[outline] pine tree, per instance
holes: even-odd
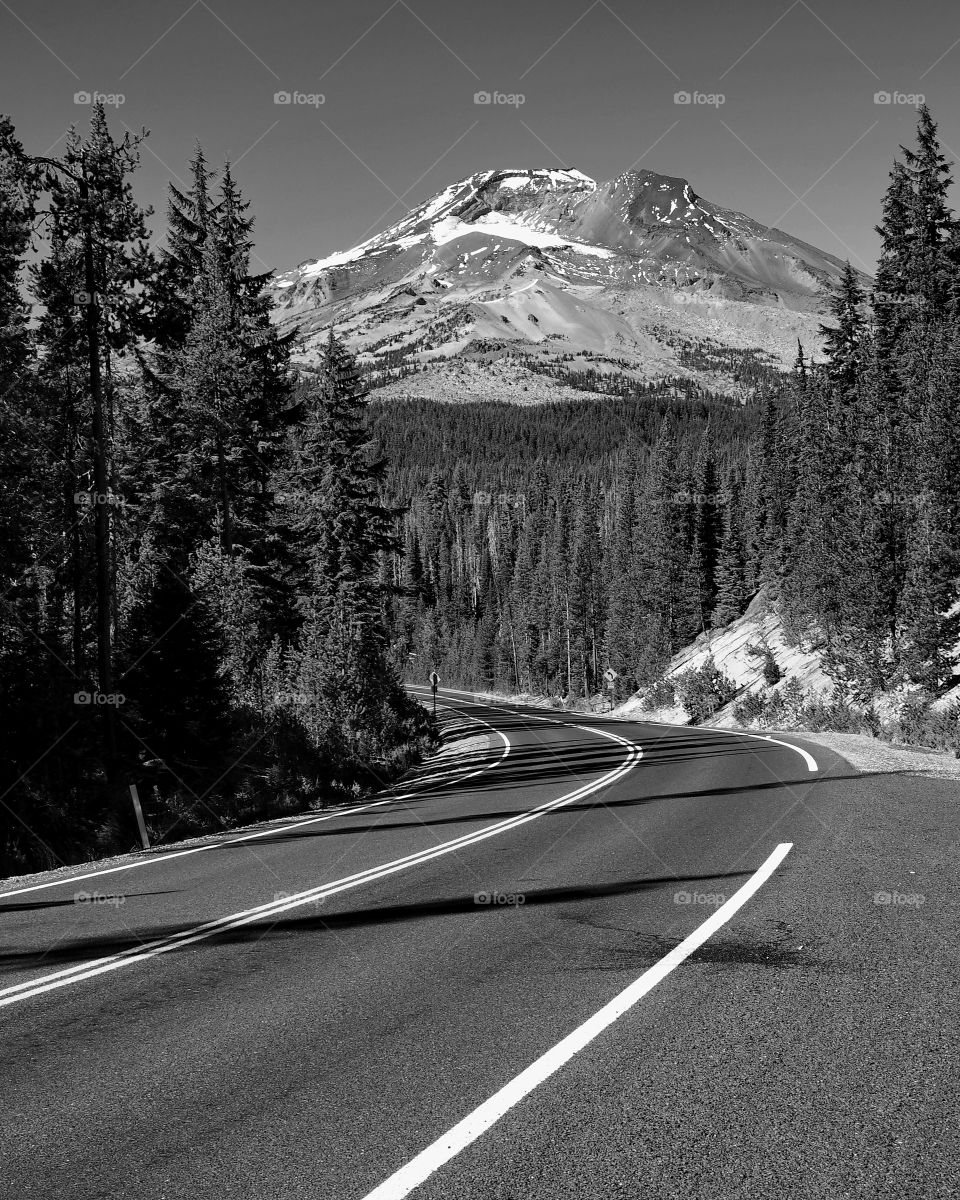
[[[687,497],[682,469],[678,467],[676,442],[673,432],[665,420],[653,449],[649,472],[638,512],[640,535],[638,547],[640,590],[643,601],[640,639],[643,650],[636,670],[642,683],[658,675],[681,644],[684,570],[688,554],[686,505]]]
[[[956,385],[960,382],[957,331],[940,325],[931,337],[929,369],[925,372],[924,387],[913,444],[915,452],[903,587],[899,600],[900,623],[907,644],[905,658],[910,677],[937,688],[951,677],[949,650],[955,639],[947,619],[960,559],[957,528],[960,456],[960,407]]]
[[[684,614],[681,635],[685,641],[691,640],[710,626],[717,585],[716,575],[720,533],[720,515],[715,464],[707,432],[699,448],[691,480],[688,538],[689,550],[684,572],[683,593]]]
[[[607,624],[607,662],[618,673],[618,693],[634,691],[637,685],[636,666],[640,650],[640,617],[642,605],[636,539],[635,496],[637,484],[635,473],[629,470],[621,485],[618,506],[610,551],[610,579]]]
[[[84,138],[74,129],[67,135],[66,153],[61,160],[43,159],[56,251],[66,272],[60,281],[36,273],[41,295],[48,303],[46,324],[41,324],[41,336],[54,330],[74,333],[74,323],[64,318],[63,284],[82,275],[83,288],[72,300],[81,307],[88,401],[90,473],[96,588],[96,684],[98,692],[113,695],[114,643],[117,619],[116,584],[117,544],[113,527],[123,514],[117,503],[127,483],[118,469],[117,444],[126,420],[120,401],[125,391],[115,376],[115,358],[127,354],[134,342],[140,266],[145,258],[146,212],[135,203],[130,178],[138,163],[138,139],[128,134],[117,144],[109,131],[102,103],[93,108],[89,134]],[[104,772],[112,788],[116,782],[116,736],[113,706],[109,704],[102,710]],[[50,345],[54,362],[63,356],[64,346]],[[74,589],[75,609],[80,590]]]
[[[297,510],[290,518],[304,572],[298,583],[305,619],[298,648],[301,678],[311,680],[313,731],[328,730],[333,719],[356,751],[372,735],[378,711],[400,705],[398,686],[388,667],[389,640],[381,624],[379,553],[399,549],[393,530],[393,516],[380,500],[379,491],[384,464],[369,457],[370,440],[362,422],[366,394],[352,356],[331,333],[308,400],[307,417],[299,437],[294,479]]]
[[[911,289],[916,279],[911,262],[914,210],[914,201],[909,174],[902,162],[895,160],[890,173],[890,181],[882,203],[882,219],[876,230],[882,241],[871,299],[874,319],[876,355],[882,367],[890,367],[912,295]]]
[[[829,311],[834,323],[820,325],[820,332],[824,340],[824,348],[827,358],[827,374],[837,392],[852,401],[858,378],[861,345],[866,325],[863,309],[865,296],[856,273],[847,260],[837,286],[829,297]]]
[[[907,283],[910,295],[918,299],[929,317],[943,314],[954,291],[955,271],[950,258],[950,250],[956,226],[947,203],[947,193],[951,183],[950,166],[942,152],[937,133],[937,127],[926,104],[922,104],[919,111],[915,150],[900,147],[904,155],[906,172],[910,182],[910,229]]]
[[[601,651],[601,562],[596,498],[592,490],[583,489],[577,499],[571,547],[569,609],[571,656],[571,692],[587,697],[599,688],[599,663]]]
[[[214,784],[227,792],[230,783],[223,776],[224,766],[235,759],[229,696],[220,672],[223,652],[213,614],[201,596],[190,591],[186,582],[164,565],[131,614],[126,642],[121,648],[121,665],[130,664],[119,676],[127,701],[123,712],[129,758],[140,760],[139,780],[167,795],[172,806],[214,808],[215,799],[207,794]],[[203,811],[194,813],[198,826],[203,826]]]
[[[740,527],[740,516],[742,491],[737,481],[730,475],[725,486],[725,501],[722,512],[722,523],[716,572],[716,597],[711,617],[711,628],[718,629],[729,624],[743,613],[748,595],[745,558]]]
[[[171,183],[169,187],[166,243],[146,279],[143,332],[163,350],[184,346],[192,322],[197,278],[203,275],[206,245],[218,207],[210,193],[210,184],[215,175],[208,167],[203,150],[198,141],[188,169],[191,186],[184,192]]]

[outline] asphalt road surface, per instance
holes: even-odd
[[[791,737],[765,738],[478,704],[461,694],[439,695],[451,736],[486,729],[489,745],[431,767],[361,809],[292,820],[191,848],[133,856],[122,870],[93,867],[0,889],[0,1194],[5,1200],[216,1197],[455,1200],[819,1198],[960,1196],[960,942],[957,865],[960,789],[946,780],[858,775],[833,753]]]

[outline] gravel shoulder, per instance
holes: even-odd
[[[793,734],[805,741],[825,746],[839,754],[852,766],[861,772],[906,774],[955,780],[960,782],[960,759],[949,754],[921,748],[890,743],[864,735],[839,733],[811,733],[804,731],[783,730],[778,732]]]

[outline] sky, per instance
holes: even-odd
[[[70,124],[87,125],[89,93],[104,93],[114,133],[148,128],[135,194],[157,210],[150,226],[161,237],[168,181],[182,183],[196,139],[214,164],[229,159],[256,216],[257,268],[282,270],[355,244],[400,219],[408,209],[458,179],[487,168],[574,167],[599,180],[643,168],[688,179],[698,195],[805,239],[869,272],[876,261],[880,201],[897,147],[912,143],[918,96],[930,105],[949,157],[960,153],[960,5],[954,0],[665,0],[302,0],[0,0],[0,110],[11,117],[28,153],[56,156]]]

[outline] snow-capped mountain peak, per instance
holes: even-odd
[[[281,323],[296,323],[306,337],[304,354],[309,358],[332,323],[372,362],[401,359],[413,366],[475,353],[477,345],[568,360],[572,353],[635,363],[639,379],[686,372],[678,347],[685,341],[757,350],[774,364],[792,361],[798,336],[815,352],[825,290],[843,269],[840,260],[783,232],[701,198],[686,179],[633,168],[604,183],[571,168],[485,169],[453,183],[411,209],[399,222],[352,248],[309,261],[274,279]]]

